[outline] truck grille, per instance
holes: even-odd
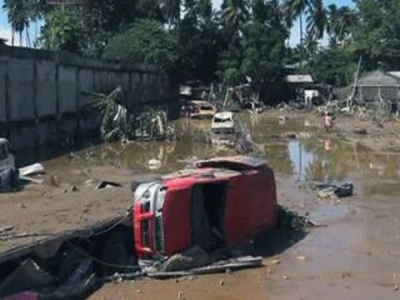
[[[164,240],[163,227],[162,216],[160,215],[155,217],[155,243],[156,251],[161,252],[165,251],[164,250]]]
[[[149,225],[147,220],[141,222],[142,233],[142,237],[143,247],[148,247],[150,246],[149,235]]]

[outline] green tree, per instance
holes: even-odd
[[[307,34],[315,40],[320,40],[323,38],[326,28],[327,24],[327,20],[326,11],[323,4],[323,0],[310,0],[307,11]]]
[[[163,24],[156,21],[148,20],[139,20],[133,24],[131,28],[111,38],[105,48],[104,55],[105,58],[125,60],[143,63],[152,63],[160,65],[161,67],[170,72],[176,72],[177,63],[179,58],[178,55],[178,38],[176,32],[166,30],[163,26]]]
[[[180,8],[181,2],[180,0],[160,0],[160,4],[162,9],[164,13],[165,18],[170,28],[174,25],[178,24],[181,17],[181,12]]]
[[[50,12],[45,15],[45,24],[42,28],[41,32],[40,41],[42,48],[46,49],[60,51],[58,50],[80,53],[81,49],[82,34],[81,23],[75,10],[67,9],[57,9]]]
[[[369,68],[376,68],[379,64],[387,68],[396,69],[400,68],[400,19],[398,13],[400,10],[400,1],[392,0],[383,1],[379,0],[359,0],[356,2],[359,16],[359,24],[354,31],[354,39],[356,47],[358,53],[363,56],[363,64]]]
[[[307,8],[308,8],[310,1],[311,0],[286,0],[284,4],[285,17],[288,28],[293,26],[293,22],[299,19],[300,31],[300,45],[302,49],[304,33],[303,18]]]
[[[328,5],[327,18],[328,18],[327,31],[330,36],[332,41],[336,44],[341,42],[350,37],[358,23],[357,13],[352,9],[346,6],[338,8],[335,4]]]
[[[215,15],[212,9],[212,4],[210,0],[186,0],[183,5],[184,9],[184,17],[179,26],[179,45],[180,67],[182,80],[188,80],[192,81],[199,80],[208,84],[215,80],[215,75],[217,68],[219,53],[224,47],[221,32],[218,28]]]
[[[8,21],[10,23],[12,32],[12,38],[11,43],[13,47],[14,45],[15,33],[17,32],[19,35],[19,42],[22,47],[22,34],[25,29],[29,26],[29,0],[4,0],[3,5],[3,10],[7,11]]]
[[[221,7],[222,9],[222,16],[224,21],[226,25],[232,27],[235,31],[240,30],[243,25],[247,22],[250,16],[249,8],[249,4],[247,0],[224,0],[224,1]]]
[[[251,78],[251,85],[258,98],[261,91],[266,89],[269,85],[278,83],[282,81],[284,73],[282,61],[284,53],[286,36],[278,29],[274,28],[270,28],[259,22],[253,22],[246,27],[245,34],[247,43],[245,48],[243,61],[241,70],[244,76]]]

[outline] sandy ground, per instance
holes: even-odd
[[[400,209],[399,197],[400,188],[392,190],[391,194],[380,193],[370,194],[363,188],[373,183],[367,181],[357,182],[358,176],[354,177],[358,195],[343,199],[340,203],[317,200],[316,192],[297,188],[298,184],[292,177],[278,174],[278,200],[280,204],[290,207],[301,213],[306,213],[326,227],[313,229],[303,238],[264,258],[265,267],[226,274],[193,277],[161,281],[144,279],[132,282],[110,283],[92,295],[91,299],[244,299],[399,299],[400,271],[400,236],[398,232]],[[28,185],[18,193],[0,194],[0,228],[12,225],[14,233],[42,234],[55,233],[91,224],[123,213],[131,204],[130,184],[136,173],[109,166],[88,167],[79,164],[65,168],[59,163],[55,168],[48,164],[50,170],[43,177],[44,185]],[[400,124],[394,121],[385,123],[383,129],[370,122],[361,121],[347,117],[339,116],[333,133],[325,134],[322,129],[322,117],[303,112],[271,111],[265,114],[264,118],[275,120],[284,115],[288,123],[295,123],[289,130],[308,131],[325,137],[336,136],[348,142],[357,142],[377,152],[388,151],[396,152],[399,145]],[[29,237],[0,241],[0,253],[29,243],[42,237]],[[120,182],[123,187],[93,191],[99,180],[110,180]],[[369,132],[366,136],[353,133],[355,128],[364,128]]]

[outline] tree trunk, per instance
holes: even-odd
[[[22,36],[23,32],[21,30],[19,33],[19,43],[22,48],[23,45],[23,37]]]
[[[15,38],[15,32],[14,27],[11,27],[11,45],[14,46]]]
[[[29,28],[27,28],[26,31],[26,47],[31,47],[31,44],[29,32]]]
[[[300,20],[300,69],[302,68],[302,64],[304,55],[303,42],[303,22],[302,13],[300,13],[299,22]]]

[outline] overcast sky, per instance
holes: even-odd
[[[0,0],[0,37],[6,39],[10,41],[11,39],[11,32],[10,27],[7,21],[7,17],[6,12],[3,11],[2,8],[4,0]],[[299,35],[300,37],[299,29],[299,25],[297,21],[291,31],[291,35],[289,43],[291,46],[295,45],[299,43]],[[346,5],[354,7],[352,0],[324,0],[325,6],[329,5],[333,3],[339,6]],[[213,4],[215,9],[219,8],[223,0],[213,0]],[[34,37],[35,33],[34,28],[31,28],[30,33],[30,37]]]

